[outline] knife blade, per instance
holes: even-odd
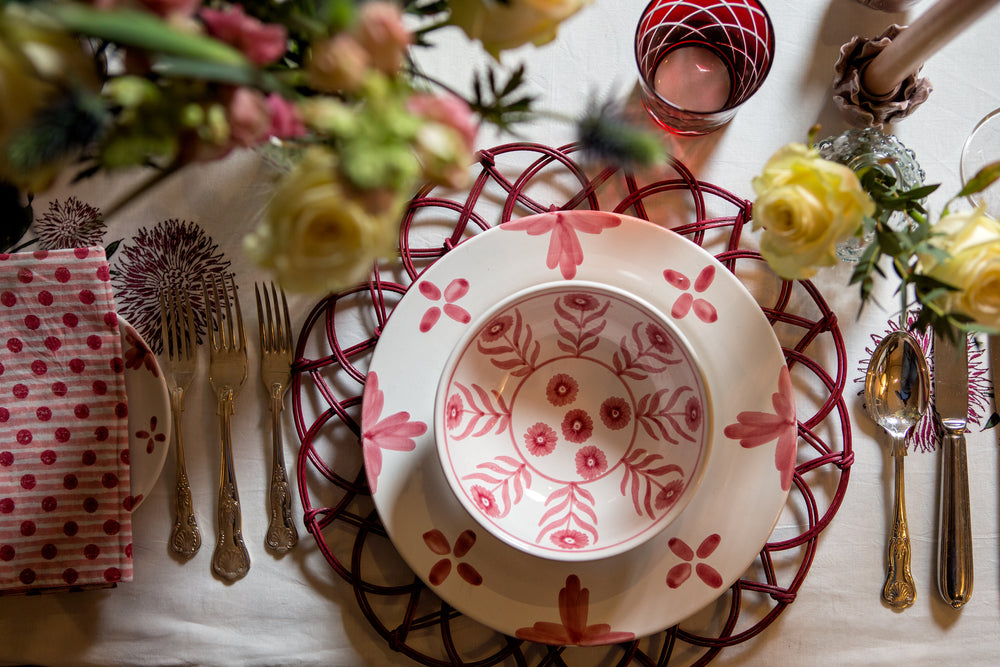
[[[938,582],[940,595],[954,608],[960,608],[970,599],[973,585],[973,568],[969,493],[965,433],[968,411],[968,361],[967,336],[959,333],[955,342],[950,341],[946,336],[935,334],[933,347],[934,363],[934,397],[935,409],[941,430],[941,464],[942,468],[938,544]]]

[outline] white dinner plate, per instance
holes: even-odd
[[[502,633],[545,643],[588,645],[614,643],[655,633],[683,620],[720,596],[748,567],[767,540],[787,498],[794,465],[797,438],[791,385],[781,348],[762,311],[745,287],[708,252],[665,228],[634,218],[601,211],[552,212],[512,221],[467,240],[429,267],[396,305],[374,351],[362,406],[362,440],[366,469],[377,510],[397,551],[434,592],[461,612]],[[518,290],[552,280],[583,280],[608,284],[639,296],[669,316],[687,337],[705,375],[712,397],[713,441],[702,482],[685,510],[659,535],[634,550],[600,560],[569,563],[536,557],[512,548],[483,530],[455,498],[441,469],[433,434],[434,400],[440,374],[456,342],[479,314]]]
[[[169,450],[171,430],[169,394],[163,373],[154,354],[141,336],[120,314],[118,318],[124,367],[124,375],[128,409],[129,447],[131,498],[132,512],[138,507],[148,495],[161,473]]]

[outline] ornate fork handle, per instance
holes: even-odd
[[[175,503],[176,517],[170,540],[170,549],[184,559],[190,559],[201,547],[201,537],[193,510],[191,491],[186,472],[181,429],[183,406],[183,390],[175,386],[170,393],[173,422],[173,431],[175,435],[175,456],[176,464]]]
[[[912,605],[916,596],[916,590],[910,567],[911,552],[904,498],[903,457],[905,453],[901,443],[894,442],[892,457],[894,461],[894,474],[895,482],[893,520],[887,551],[887,575],[882,594],[883,600],[889,605],[898,609],[903,609]]]
[[[219,576],[230,581],[235,581],[245,576],[250,568],[250,559],[241,531],[241,512],[232,457],[231,428],[231,417],[234,411],[234,390],[230,385],[220,388],[218,399],[218,413],[220,418],[222,459],[220,481],[218,517],[219,521],[218,539],[212,560],[213,571]]]
[[[291,495],[283,455],[283,440],[281,428],[281,414],[283,410],[283,399],[284,387],[279,383],[273,383],[270,389],[270,403],[272,419],[272,465],[269,494],[269,523],[266,535],[266,546],[279,553],[284,553],[290,550],[297,544],[298,538],[297,530],[291,516]]]

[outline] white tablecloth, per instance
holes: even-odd
[[[185,564],[168,555],[173,477],[172,457],[149,497],[134,515],[135,580],[114,590],[22,598],[0,598],[0,663],[57,665],[166,664],[407,665],[409,660],[386,647],[358,610],[351,589],[334,574],[300,523],[300,547],[278,559],[261,546],[266,520],[263,508],[270,456],[269,429],[264,390],[254,373],[237,403],[236,431],[238,478],[253,566],[246,578],[230,586],[213,577],[210,570],[217,479],[216,418],[209,389],[203,376],[190,391],[186,419],[187,466],[206,545]],[[890,510],[891,473],[884,439],[863,415],[855,384],[844,391],[852,413],[856,457],[843,506],[820,540],[816,558],[795,602],[760,637],[722,652],[714,664],[764,665],[783,664],[992,664],[1000,650],[1000,505],[996,431],[969,435],[976,591],[962,610],[951,610],[936,593],[936,523],[939,455],[915,452],[906,459],[907,502],[918,596],[913,607],[898,614],[878,599],[884,576],[884,549]],[[750,181],[773,151],[789,141],[805,139],[812,124],[823,124],[822,137],[847,128],[831,100],[831,73],[841,45],[857,34],[876,35],[890,22],[906,23],[906,15],[880,13],[851,0],[766,0],[777,37],[776,61],[766,83],[723,131],[700,139],[664,139],[697,177],[752,199]],[[959,164],[964,138],[983,115],[1000,105],[1000,52],[996,48],[1000,10],[994,10],[931,58],[923,70],[935,87],[930,99],[909,118],[890,128],[917,156],[930,181],[943,183],[929,204],[934,212],[960,187]],[[636,81],[631,38],[645,0],[599,0],[565,24],[557,42],[504,55],[504,63],[525,61],[540,107],[575,115],[599,94],[629,95]],[[106,239],[126,238],[165,219],[193,220],[212,234],[246,288],[259,277],[240,251],[240,235],[257,217],[268,195],[259,178],[263,168],[255,154],[238,154],[222,162],[189,168],[113,218]],[[864,358],[873,333],[882,332],[896,302],[885,288],[879,294],[887,309],[871,306],[856,321],[857,295],[846,287],[849,266],[825,272],[815,281],[841,319],[851,370]],[[462,86],[470,75],[454,63],[487,60],[456,31],[436,35],[441,47],[419,57],[426,68]],[[554,120],[541,119],[520,130],[525,139],[555,146],[574,140],[570,128]],[[51,196],[75,195],[95,205],[108,205],[123,185],[101,178]],[[294,325],[299,326],[314,299],[293,297]],[[286,419],[286,456],[293,463],[298,447],[290,419]],[[485,148],[511,139],[485,130],[478,141]],[[250,299],[243,297],[251,331],[256,324]],[[913,17],[932,2],[924,0],[910,10]]]

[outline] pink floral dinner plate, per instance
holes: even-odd
[[[138,332],[119,314],[118,319],[120,332],[128,410],[129,446],[129,471],[131,487],[131,507],[133,511],[139,506],[152,489],[160,475],[168,453],[170,438],[170,416],[169,395],[164,376],[153,353]]]
[[[515,548],[540,557],[568,561],[593,560],[625,552],[654,537],[681,513],[695,491],[707,456],[711,433],[709,396],[699,363],[682,334],[666,315],[644,301],[608,285],[573,280],[542,284],[517,293],[485,312],[460,339],[441,376],[435,406],[435,437],[444,474],[462,505],[486,530]]]
[[[784,506],[794,473],[797,431],[791,382],[779,343],[757,303],[743,285],[708,252],[671,231],[641,220],[604,211],[550,212],[511,221],[469,239],[429,267],[396,305],[374,352],[365,387],[362,410],[362,444],[367,475],[378,512],[392,542],[409,566],[443,599],[463,613],[496,630],[523,639],[554,644],[594,645],[620,642],[658,632],[690,616],[716,599],[747,569],[766,542]],[[512,547],[482,528],[453,494],[438,459],[433,427],[436,386],[453,348],[481,314],[516,292],[544,282],[599,282],[631,293],[669,316],[699,359],[711,396],[711,445],[703,476],[686,508],[661,533],[637,547],[605,559],[575,562],[539,558]]]

